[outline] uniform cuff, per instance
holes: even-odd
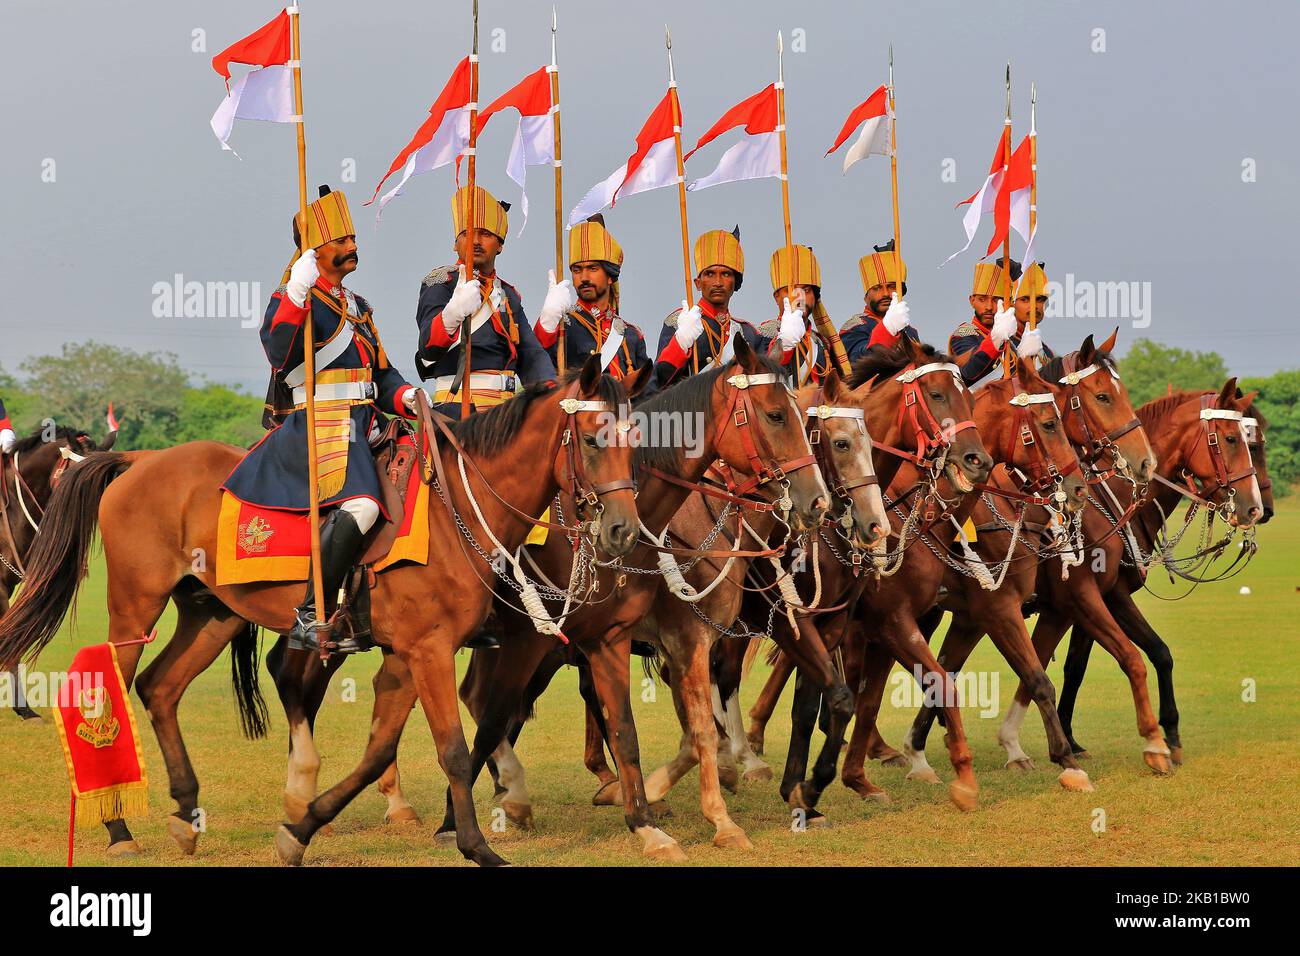
[[[539,319],[533,329],[534,333],[540,344],[544,349],[548,349],[558,341],[559,326],[553,331],[547,332]]]
[[[459,335],[459,326],[454,334],[448,334],[442,321],[442,311],[433,316],[430,325],[430,334],[426,346],[444,348],[448,347],[455,342]]]
[[[396,392],[393,400],[395,412],[400,416],[408,418],[414,417],[406,408],[404,402],[406,395],[414,386],[407,384],[398,388]]]
[[[979,347],[979,351],[993,359],[999,358],[1000,351],[993,343],[990,336],[985,336]]]
[[[661,352],[656,361],[666,363],[676,369],[680,369],[685,363],[689,353],[684,350],[674,336],[670,338],[668,343]]]
[[[309,309],[307,305],[299,306],[292,302],[288,295],[277,292],[274,297],[278,297],[279,302],[271,324],[272,328],[283,323],[289,323],[296,326],[301,326],[307,316]]]
[[[869,342],[869,346],[881,345],[890,347],[895,346],[900,342],[901,334],[891,333],[885,325],[883,321],[878,321],[873,329]]]

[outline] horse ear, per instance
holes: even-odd
[[[654,373],[654,366],[652,362],[647,362],[632,375],[631,379],[624,379],[624,385],[630,399],[638,397],[648,385]]]
[[[98,450],[107,451],[112,448],[118,435],[118,430],[114,430],[109,432],[103,444],[99,446]]]
[[[580,373],[579,385],[581,394],[587,397],[593,395],[602,372],[599,355],[591,354],[585,362]]]
[[[1089,334],[1084,341],[1079,350],[1078,355],[1078,368],[1085,368],[1092,363],[1096,350],[1093,340],[1093,336]]]
[[[1036,386],[1044,386],[1044,381],[1037,368],[1032,360],[1026,360],[1018,363],[1017,369],[1020,376],[1027,389],[1037,390]]]
[[[1119,328],[1118,325],[1111,334],[1098,348],[1099,351],[1109,353],[1113,352],[1117,339]]]
[[[1242,396],[1240,388],[1237,391],[1238,396],[1235,403],[1237,410],[1243,413],[1247,412],[1258,396],[1258,390],[1252,390]]]
[[[1235,376],[1226,381],[1215,403],[1215,407],[1221,409],[1226,409],[1233,408],[1236,402],[1237,388],[1237,380]]]
[[[741,332],[736,331],[733,337],[733,353],[738,364],[748,373],[758,372],[759,363],[755,352]]]
[[[824,396],[827,402],[834,404],[840,399],[843,389],[843,383],[837,368],[832,368],[821,384]]]
[[[918,340],[908,335],[903,335],[903,341],[912,361],[919,364],[924,362],[926,356]]]

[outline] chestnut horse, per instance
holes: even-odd
[[[70,462],[98,448],[86,432],[58,425],[52,432],[40,426],[30,435],[18,441],[0,465],[0,616],[8,610],[13,591],[25,576],[24,560],[39,528],[40,521],[57,479]],[[40,716],[25,703],[19,674],[16,668],[7,672],[15,692],[13,711],[25,721],[41,722]],[[109,433],[101,450],[110,450],[118,434],[114,431]],[[70,457],[65,455],[62,448],[71,453]]]
[[[1182,763],[1182,747],[1173,681],[1173,657],[1168,646],[1147,620],[1132,597],[1145,583],[1145,574],[1134,564],[1126,560],[1122,572],[1104,597],[1106,605],[1117,623],[1149,659],[1156,672],[1159,701],[1159,721],[1170,749],[1170,761],[1176,766]],[[1070,728],[1077,692],[1085,674],[1093,639],[1087,629],[1074,627],[1065,664],[1060,706],[1062,720],[1075,753],[1085,754],[1086,750],[1072,737]],[[1255,524],[1266,524],[1273,514],[1273,502],[1266,458],[1266,437],[1267,421],[1252,401],[1244,410],[1243,426],[1260,493],[1261,514]],[[1156,490],[1152,500],[1155,506],[1145,505],[1135,516],[1131,526],[1142,557],[1154,555],[1157,533],[1166,533],[1163,516],[1172,514],[1183,496],[1178,490],[1163,485]],[[1153,417],[1163,408],[1178,406],[1214,393],[1199,391],[1181,391],[1153,401],[1138,410],[1139,418]],[[1227,428],[1223,447],[1229,447],[1236,436]],[[1206,479],[1202,478],[1199,494],[1204,494]],[[1238,401],[1244,397],[1238,388],[1235,397]],[[1202,450],[1208,454],[1213,450],[1207,445]],[[1186,517],[1189,524],[1193,517],[1190,511]]]
[[[430,501],[430,551],[442,559],[427,565],[402,564],[378,575],[371,623],[395,692],[376,696],[376,717],[362,765],[343,782],[311,802],[302,821],[279,829],[275,845],[283,861],[298,864],[312,835],[391,762],[400,728],[418,696],[424,707],[455,802],[459,851],[482,866],[504,862],[485,841],[474,815],[468,757],[455,694],[454,654],[486,617],[491,595],[492,566],[466,545],[451,513],[477,516],[479,533],[493,535],[510,554],[520,546],[530,525],[518,516],[540,514],[552,496],[583,470],[603,510],[598,543],[608,554],[619,555],[635,541],[637,522],[631,479],[631,450],[599,440],[626,395],[622,385],[602,375],[595,357],[561,387],[532,386],[513,400],[451,428],[461,449],[441,440],[432,452],[438,475],[459,472],[460,480],[439,481],[446,507]],[[174,719],[180,692],[248,622],[287,633],[302,589],[301,581],[218,586],[213,568],[194,569],[193,548],[215,555],[221,485],[243,452],[216,442],[194,442],[161,451],[94,455],[70,470],[53,495],[31,558],[27,586],[0,625],[0,665],[10,666],[25,654],[33,658],[56,634],[82,580],[94,527],[99,524],[108,572],[109,640],[118,644],[148,634],[170,599],[178,597],[178,627],[173,639],[141,675],[139,691],[158,734],[179,808],[171,819],[186,827],[198,791]],[[118,654],[125,681],[131,683],[142,651],[137,643]],[[465,455],[472,455],[470,472],[464,470]]]

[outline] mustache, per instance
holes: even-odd
[[[358,253],[354,252],[344,255],[334,257],[333,262],[334,267],[339,267],[347,262],[359,262]]]

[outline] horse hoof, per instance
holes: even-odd
[[[1181,766],[1183,762],[1183,752],[1181,746],[1172,746],[1170,749],[1170,757],[1172,764],[1176,767]]]
[[[637,832],[644,840],[643,853],[646,857],[666,862],[684,862],[687,858],[677,841],[662,831],[655,828]]]
[[[663,800],[650,804],[649,808],[657,819],[668,819],[673,817],[673,813],[670,806]]]
[[[180,818],[173,815],[167,817],[166,823],[169,836],[176,842],[184,855],[190,856],[195,854],[198,835],[191,824]]]
[[[1073,755],[1076,760],[1085,760],[1091,758],[1091,754],[1085,749],[1073,751]]]
[[[446,847],[455,847],[457,844],[457,835],[455,830],[443,830],[437,832],[434,837],[436,845]]]
[[[887,767],[908,767],[909,761],[901,754],[896,752],[891,755],[879,758],[881,765]]]
[[[1027,757],[1024,757],[1006,761],[1005,767],[1009,768],[1013,767],[1024,772],[1031,771],[1035,769],[1034,765],[1031,759]]]
[[[616,779],[607,782],[599,787],[592,799],[593,806],[614,806],[623,804],[620,779]]]
[[[111,857],[122,857],[126,858],[138,856],[142,849],[134,839],[130,839],[111,844],[107,850],[107,854]]]
[[[1081,769],[1073,768],[1067,768],[1058,776],[1058,781],[1063,788],[1076,792],[1094,792],[1094,787],[1086,772]]]
[[[1171,766],[1169,755],[1157,752],[1149,751],[1143,752],[1143,759],[1151,770],[1158,775],[1164,776],[1172,773],[1172,764]]]
[[[737,828],[737,830],[717,833],[713,839],[713,845],[720,848],[729,849],[752,850],[753,845],[743,830]]]
[[[405,824],[420,825],[422,821],[417,812],[409,804],[386,810],[384,818],[385,824]]]
[[[933,769],[927,766],[923,768],[910,770],[906,776],[906,780],[923,782],[931,784],[940,784],[941,780]]]
[[[744,773],[743,780],[751,782],[769,781],[773,779],[774,775],[770,767],[765,764],[764,765],[751,768]]]
[[[296,839],[285,825],[281,825],[278,829],[275,838],[275,848],[281,863],[287,866],[301,866],[304,858],[306,847]]]
[[[978,789],[960,781],[953,781],[949,786],[950,798],[954,805],[964,812],[972,811],[977,803]]]
[[[810,830],[817,830],[830,829],[832,825],[829,817],[815,810],[809,810],[805,824],[805,829]]]
[[[859,793],[860,798],[864,800],[869,800],[884,806],[890,805],[892,801],[888,793],[882,789],[876,789],[871,791]]]
[[[531,831],[535,829],[533,814],[531,805],[512,801],[503,801],[502,805],[508,821],[517,828],[526,831]]]

